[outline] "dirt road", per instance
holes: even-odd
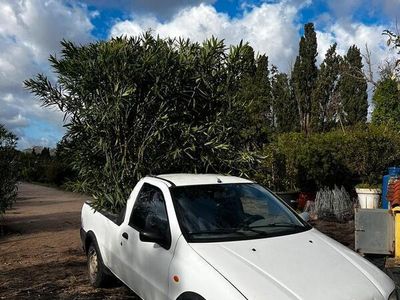
[[[19,186],[18,199],[13,209],[7,213],[2,223],[6,225],[2,230],[5,235],[0,237],[0,299],[134,299],[138,299],[124,286],[105,289],[95,289],[90,286],[87,279],[86,264],[86,259],[80,247],[79,233],[80,223],[80,212],[83,202],[88,199],[81,195],[38,185],[23,183]]]

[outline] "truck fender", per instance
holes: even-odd
[[[99,249],[99,245],[98,245],[96,237],[93,231],[92,232],[91,230],[86,233],[85,244],[85,250],[86,256],[89,247],[91,243],[94,243],[96,248],[98,252],[100,257],[99,256],[100,261],[104,268],[105,273],[110,276],[114,276],[112,272],[110,270],[104,263],[102,257],[101,251]]]

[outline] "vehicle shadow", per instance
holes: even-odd
[[[80,224],[80,216],[79,212],[59,212],[55,213],[32,215],[13,215],[12,218],[6,218],[5,223],[8,228],[10,232],[16,232],[22,234],[28,234],[42,232],[54,232],[71,229],[75,229],[79,228]]]
[[[58,261],[48,261],[30,266],[22,266],[5,269],[0,270],[0,299],[135,299],[139,299],[134,293],[121,283],[117,281],[113,282],[106,288],[97,289],[90,286],[89,281],[87,277],[86,262],[84,255],[79,249],[65,251]]]

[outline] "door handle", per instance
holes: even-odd
[[[122,235],[122,237],[128,240],[128,235],[125,231]]]

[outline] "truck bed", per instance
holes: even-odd
[[[126,209],[125,207],[118,213],[114,213],[105,209],[97,210],[94,208],[91,202],[92,201],[86,201],[85,204],[86,204],[96,211],[96,212],[101,214],[114,223],[119,226],[120,225],[122,224],[124,217]]]
[[[84,202],[82,209],[82,214],[81,219],[82,223],[81,230],[82,245],[85,250],[85,242],[88,233],[94,234],[105,266],[110,269],[110,256],[113,250],[112,248],[116,243],[117,236],[119,236],[119,227],[123,221],[125,213],[125,209],[121,210],[120,214],[116,214],[104,209],[100,210],[96,210],[91,202]]]

